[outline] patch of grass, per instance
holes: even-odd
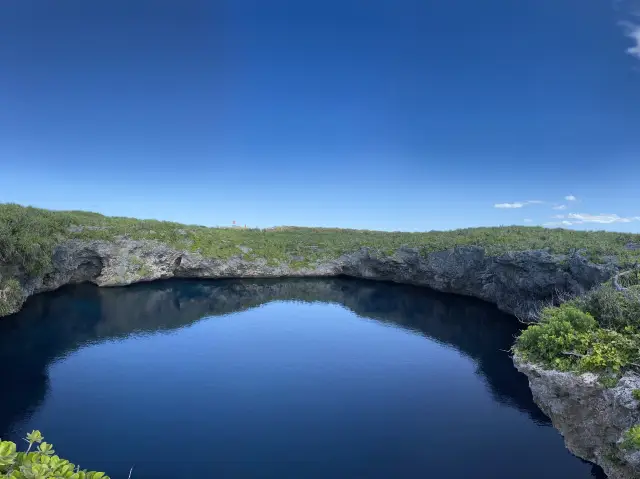
[[[0,262],[16,263],[22,265],[28,274],[37,274],[45,270],[50,263],[51,251],[57,242],[62,239],[70,216],[60,215],[55,212],[31,208],[27,208],[12,204],[0,205]]]
[[[635,450],[640,449],[640,425],[636,425],[627,430],[624,435],[622,446],[624,449],[628,449]]]
[[[137,267],[137,274],[142,277],[147,277],[151,276],[152,272],[148,265],[142,260],[140,258],[136,257],[131,257],[129,261]]]
[[[579,250],[595,261],[602,261],[605,256],[616,256],[619,262],[626,264],[640,260],[640,251],[626,248],[627,243],[640,243],[640,235],[606,232],[590,232],[517,226],[486,228],[476,228],[418,233],[390,232],[329,228],[312,228],[282,227],[265,229],[213,228],[162,221],[103,216],[99,214],[80,211],[52,211],[12,204],[0,204],[0,261],[22,265],[29,274],[40,274],[50,266],[52,247],[67,239],[98,240],[112,241],[119,237],[141,240],[156,240],[180,250],[196,252],[206,257],[224,259],[240,254],[238,244],[252,249],[249,258],[263,258],[271,264],[289,263],[297,267],[305,267],[317,262],[332,260],[366,246],[376,254],[390,255],[403,245],[417,248],[424,254],[447,250],[457,246],[482,246],[490,256],[512,251],[545,249],[552,253],[569,254]]]
[[[518,338],[513,349],[525,360],[535,362],[551,368],[566,371],[599,373],[601,383],[607,387],[615,387],[622,372],[631,367],[640,369],[640,285],[636,284],[630,285],[626,291],[619,291],[609,282],[583,296],[556,307],[545,308],[542,313],[539,323],[528,327]]]
[[[633,398],[640,401],[640,389],[634,389],[632,392],[632,394]]]
[[[618,383],[621,378],[621,373],[607,373],[605,374],[600,374],[598,378],[599,383],[604,387],[610,389],[616,387]]]

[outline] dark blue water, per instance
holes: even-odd
[[[20,314],[0,320],[0,358],[3,392],[0,398],[0,436],[15,441],[31,429],[39,428],[60,454],[87,468],[107,471],[114,478],[125,478],[134,464],[133,479],[194,478],[422,478],[563,479],[604,477],[597,468],[568,454],[559,435],[532,401],[526,379],[515,370],[506,351],[518,330],[518,322],[485,303],[461,297],[437,294],[421,288],[336,278],[331,280],[163,282],[106,290],[83,284],[32,298]]]

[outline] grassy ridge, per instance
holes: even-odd
[[[632,263],[640,259],[640,252],[627,249],[625,245],[631,242],[640,243],[640,235],[606,232],[586,232],[536,227],[491,227],[415,233],[339,229],[283,227],[267,229],[213,228],[153,220],[142,220],[120,217],[108,217],[95,213],[79,211],[53,211],[11,204],[0,204],[0,262],[21,264],[29,274],[39,274],[49,266],[52,248],[60,242],[71,238],[110,240],[123,236],[133,239],[157,240],[181,250],[199,252],[202,256],[222,259],[243,253],[247,259],[263,258],[273,263],[284,261],[294,266],[303,266],[313,262],[332,259],[365,246],[389,255],[402,245],[419,248],[424,254],[463,245],[477,245],[485,247],[489,254],[500,254],[505,252],[546,248],[555,253],[570,253],[576,250],[584,250],[593,261],[602,261],[605,256],[615,255],[623,263]],[[244,245],[244,254],[238,247]]]

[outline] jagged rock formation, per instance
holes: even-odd
[[[426,286],[438,291],[472,296],[496,304],[501,310],[526,318],[531,318],[541,303],[551,301],[555,293],[581,294],[586,290],[609,279],[616,271],[614,264],[596,265],[578,254],[570,256],[551,254],[545,251],[512,252],[496,257],[488,256],[482,247],[462,247],[423,256],[414,248],[401,248],[390,256],[378,254],[365,248],[332,260],[296,269],[287,263],[271,264],[265,259],[244,259],[242,254],[223,260],[203,257],[196,253],[176,250],[159,242],[121,239],[113,242],[69,240],[55,248],[51,270],[39,277],[27,277],[16,265],[0,265],[0,275],[16,278],[22,286],[24,298],[36,293],[53,290],[70,283],[91,282],[101,286],[114,286],[174,277],[201,278],[296,277],[310,277],[347,276]]]
[[[566,445],[571,452],[580,458],[599,464],[605,471],[610,479],[632,479],[640,477],[640,451],[628,451],[621,447],[624,432],[640,422],[640,402],[633,397],[633,389],[640,389],[640,376],[632,373],[626,374],[614,388],[606,388],[599,383],[596,375],[589,373],[578,375],[570,373],[543,369],[542,367],[522,362],[516,357],[514,361],[518,370],[527,375],[534,400],[564,437]]]

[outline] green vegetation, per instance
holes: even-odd
[[[622,447],[626,449],[631,449],[635,450],[640,449],[640,425],[635,425],[625,432],[624,437],[622,444]]]
[[[17,280],[12,278],[4,281],[0,281],[0,316],[6,315],[16,310],[21,305],[22,299],[22,290]]]
[[[296,268],[335,258],[363,247],[368,247],[380,254],[391,254],[402,245],[418,248],[425,254],[463,245],[482,245],[491,256],[511,251],[546,249],[553,253],[571,253],[579,249],[595,261],[603,261],[606,256],[616,256],[620,262],[630,264],[640,260],[640,251],[626,248],[627,243],[640,243],[640,235],[605,232],[586,232],[536,227],[511,227],[477,228],[419,233],[387,232],[326,228],[307,228],[285,227],[267,229],[215,228],[158,221],[104,216],[94,213],[78,211],[52,211],[11,204],[0,204],[0,261],[22,265],[30,275],[42,273],[50,265],[52,248],[65,239],[112,240],[121,237],[159,241],[181,250],[199,252],[202,256],[224,259],[241,253],[246,259],[263,258],[273,264],[286,261]]]
[[[640,278],[634,274],[625,276],[626,290],[618,291],[611,282],[605,284],[581,297],[569,301],[559,306],[544,309],[538,323],[527,328],[517,339],[514,350],[525,360],[541,364],[547,367],[565,371],[584,372],[595,372],[600,374],[601,382],[606,386],[614,386],[621,373],[628,368],[640,368]],[[640,390],[636,397],[640,398]]]
[[[136,257],[131,257],[129,261],[137,267],[137,274],[142,278],[151,276],[152,272],[148,266],[140,259]]]
[[[634,399],[639,400],[640,400],[640,389],[635,389],[632,391],[632,395]]]
[[[110,479],[103,473],[83,470],[68,461],[56,456],[51,444],[44,442],[40,431],[33,431],[25,438],[29,445],[26,452],[17,452],[15,443],[8,441],[0,441],[0,478],[23,479]],[[38,444],[37,450],[31,452],[32,446]]]

